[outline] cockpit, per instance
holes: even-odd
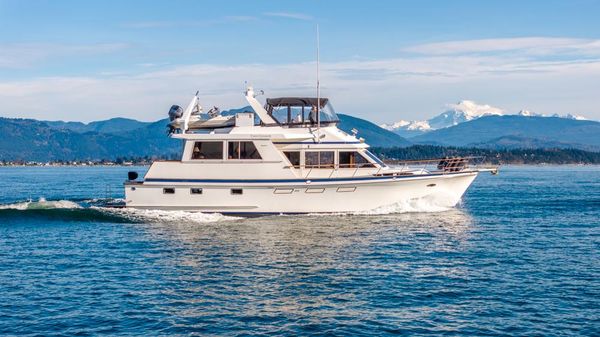
[[[315,126],[319,124],[322,126],[334,125],[339,122],[339,119],[328,99],[329,98],[318,98],[285,97],[281,98],[268,98],[265,107],[266,112],[281,125],[304,127],[309,126]],[[319,109],[316,108],[319,104]]]

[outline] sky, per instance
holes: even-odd
[[[439,114],[450,104],[463,100],[492,105],[510,114],[525,109],[538,113],[577,114],[600,121],[600,0],[542,1],[466,1],[462,0],[380,1],[182,1],[39,1],[0,0],[0,116],[88,122],[117,116],[152,121],[163,118],[172,104],[186,105],[197,90],[204,107],[236,108],[247,105],[242,95],[247,84],[265,91],[265,97],[290,96],[316,96],[316,26],[320,33],[320,79],[322,96],[329,97],[337,111],[380,123],[401,120],[423,120]]]

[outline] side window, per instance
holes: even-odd
[[[359,153],[355,151],[339,151],[339,168],[353,168],[360,167],[358,168],[366,167],[371,168],[376,166],[371,163]]]
[[[300,152],[298,151],[289,151],[287,152],[285,151],[283,152],[291,164],[294,168],[299,168],[300,166]]]
[[[334,168],[334,151],[306,151],[305,154],[305,164],[306,168]]]
[[[370,151],[366,150],[364,153],[378,164],[383,167],[387,167],[387,165],[376,156],[372,153]]]
[[[223,159],[223,142],[214,142],[204,141],[202,142],[195,142],[192,154],[192,159]]]
[[[229,141],[228,144],[228,159],[262,159],[256,147],[253,142],[247,141]]]

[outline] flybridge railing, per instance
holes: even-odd
[[[394,176],[401,175],[415,175],[431,173],[440,173],[444,174],[484,169],[492,171],[497,171],[497,166],[484,166],[485,157],[481,156],[468,156],[466,157],[449,157],[433,159],[413,160],[386,160],[385,162],[391,169],[378,168],[375,172],[370,171],[369,175],[381,176],[386,175]],[[283,168],[291,168],[307,170],[303,177],[307,179],[311,178],[311,174],[318,170],[318,177],[327,177],[331,178],[335,172],[342,168],[349,168],[354,169],[351,177],[355,177],[361,168],[376,168],[370,163],[361,164],[339,165],[328,164],[320,165],[298,165],[286,166]]]
[[[434,159],[412,160],[386,160],[385,162],[396,171],[401,173],[405,172],[420,173],[430,172],[443,173],[447,173],[458,172],[466,170],[483,169],[493,169],[497,167],[484,166],[485,156],[467,156],[465,157],[447,157]]]

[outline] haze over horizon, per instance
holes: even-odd
[[[236,1],[213,3],[190,1],[151,3],[141,1],[88,3],[73,1],[37,1],[25,2],[0,0],[0,116],[87,122],[116,116],[151,121],[165,117],[170,104],[186,105],[197,89],[204,107],[216,105],[224,109],[247,105],[242,95],[245,81],[266,92],[265,97],[315,95],[315,25],[320,25],[322,95],[330,97],[337,111],[380,123],[401,120],[425,120],[442,112],[447,104],[468,100],[501,108],[507,113],[515,113],[522,109],[545,114],[576,114],[600,121],[600,100],[597,93],[600,74],[600,1],[491,1],[482,3],[473,1],[365,2],[267,1],[255,3]]]

